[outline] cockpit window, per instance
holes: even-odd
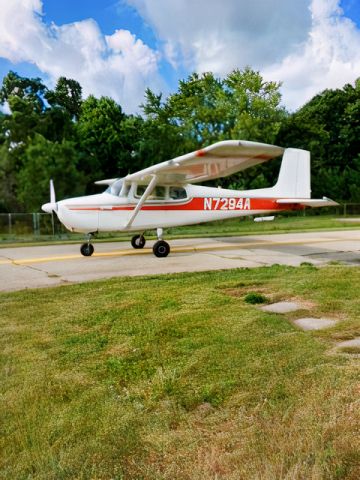
[[[119,180],[118,180],[111,185],[111,193],[114,195],[118,196],[121,190],[123,184],[123,180],[121,179]]]
[[[181,187],[173,186],[169,188],[169,194],[170,198],[175,200],[187,198],[187,194],[185,188]]]
[[[106,192],[116,196],[119,196],[121,189],[122,189],[123,181],[121,178],[110,185],[106,190]]]

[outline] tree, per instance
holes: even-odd
[[[18,174],[17,183],[17,195],[20,202],[25,206],[27,211],[39,211],[41,205],[49,200],[49,181],[52,177],[55,185],[57,198],[64,198],[84,194],[84,176],[78,169],[80,158],[79,154],[74,143],[64,139],[61,143],[56,142],[52,142],[37,134],[28,145],[24,153],[24,160],[22,168]]]
[[[120,106],[113,100],[107,97],[102,97],[98,99],[93,96],[89,96],[82,104],[79,120],[77,124],[77,129],[79,141],[79,145],[83,155],[82,167],[88,176],[92,178],[98,179],[118,176],[122,168],[120,159],[123,147],[121,132],[121,124],[125,117]]]
[[[332,90],[328,89],[317,95],[301,108],[284,121],[278,135],[277,141],[280,145],[308,149],[312,154],[312,189],[314,197],[324,194],[324,185],[331,196],[336,199],[356,202],[360,202],[360,192],[357,186],[360,185],[359,157],[360,141],[360,80],[356,80],[354,87],[348,84],[341,89]]]
[[[80,84],[76,81],[65,77],[60,77],[57,82],[55,89],[52,91],[48,91],[45,96],[50,106],[62,108],[64,110],[69,114],[71,119],[77,120],[79,119],[82,102],[82,88]]]
[[[277,82],[270,82],[264,81],[259,72],[256,72],[249,68],[247,68],[242,71],[236,70],[229,74],[224,81],[226,89],[228,101],[226,107],[229,112],[229,137],[273,144],[282,122],[286,116],[285,109],[280,105],[281,99],[281,95],[279,91],[281,84]]]
[[[23,194],[26,188],[18,183],[27,174],[28,162],[27,156],[33,145],[39,142],[39,138],[53,142],[58,142],[62,143],[64,139],[74,140],[74,126],[69,112],[58,105],[50,106],[46,103],[46,97],[52,93],[42,83],[39,78],[31,79],[21,77],[14,72],[10,72],[4,79],[0,93],[0,102],[9,104],[10,113],[0,118],[0,141],[1,145],[0,170],[0,191],[3,199],[1,208],[16,211],[28,207],[29,203],[28,199],[32,197],[34,193]],[[46,174],[46,182],[50,178]],[[28,188],[33,189],[34,183]]]
[[[0,90],[0,104],[9,103],[13,97],[16,97],[26,101],[31,104],[34,110],[38,113],[42,112],[45,108],[44,97],[47,91],[46,86],[42,83],[40,78],[30,78],[22,77],[12,71],[11,71],[4,77],[2,87]]]
[[[16,164],[13,153],[8,147],[7,143],[3,143],[0,147],[0,212],[5,212],[18,211],[21,209],[16,195],[17,175],[18,169],[15,168]]]
[[[153,150],[159,152],[158,160],[165,160],[223,139],[240,139],[273,143],[287,112],[280,105],[279,83],[264,81],[259,73],[247,68],[242,71],[236,69],[224,79],[218,79],[211,73],[193,74],[185,81],[180,81],[178,92],[169,96],[164,102],[161,95],[156,95],[150,90],[146,90],[146,101],[142,107],[146,116],[146,130],[152,133]],[[234,187],[252,187],[252,182],[266,184],[273,173],[270,167],[261,178],[257,167],[231,180]],[[229,179],[223,179],[222,184],[229,185]]]

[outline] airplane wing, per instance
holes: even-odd
[[[96,181],[95,180],[94,184],[99,185],[111,185],[116,181],[120,179],[118,178],[110,178],[112,179],[107,179]]]
[[[227,140],[216,143],[204,148],[152,166],[125,177],[124,181],[129,182],[134,181],[148,183],[155,174],[158,179],[158,183],[195,183],[227,176],[250,167],[269,160],[283,154],[284,149],[277,146],[255,142],[234,140]]]

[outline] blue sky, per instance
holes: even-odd
[[[11,69],[24,76],[40,76],[50,88],[60,75],[78,79],[83,87],[84,95],[109,95],[119,102],[128,113],[137,111],[146,87],[167,94],[177,89],[178,81],[192,72],[212,71],[219,76],[224,76],[233,69],[249,65],[262,73],[265,79],[282,81],[283,102],[291,111],[325,88],[338,88],[360,76],[360,8],[358,0],[243,0],[138,0],[0,0],[0,80]]]

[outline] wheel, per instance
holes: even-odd
[[[153,251],[154,255],[161,258],[161,257],[165,257],[169,254],[170,250],[170,247],[168,243],[162,240],[160,240],[156,242],[153,247]]]
[[[81,245],[80,251],[83,256],[90,256],[93,254],[94,250],[94,248],[92,244],[90,243],[85,243]]]
[[[144,236],[142,235],[134,235],[131,240],[131,244],[134,249],[142,249],[145,245],[146,241]]]

